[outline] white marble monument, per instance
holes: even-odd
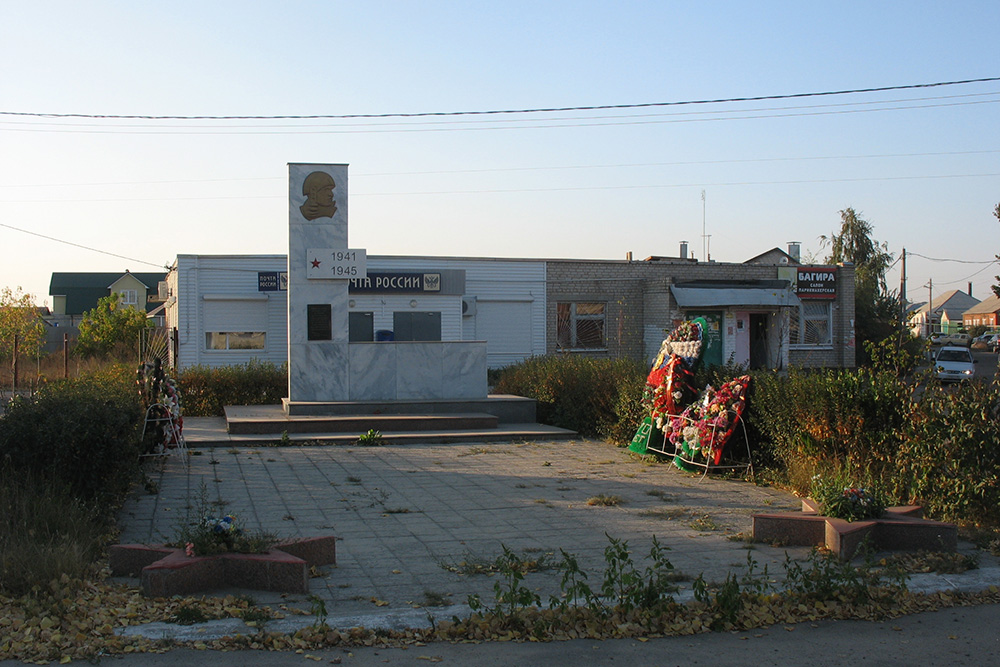
[[[288,337],[289,393],[286,408],[296,404],[378,400],[391,401],[478,399],[487,397],[486,362],[486,342],[480,341],[349,342],[348,299],[349,279],[366,277],[366,251],[348,248],[348,191],[347,164],[294,164],[289,165]]]
[[[347,279],[327,278],[310,278],[309,270],[325,260],[308,256],[313,249],[326,248],[348,250],[348,196],[347,165],[289,164],[288,334],[289,356],[289,400],[294,402],[309,401],[340,401],[349,400],[348,284]]]

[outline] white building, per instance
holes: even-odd
[[[350,341],[395,340],[487,341],[487,366],[500,367],[546,351],[546,261],[507,259],[369,256],[367,260],[368,278],[352,281],[349,290]],[[246,363],[256,359],[282,365],[287,359],[287,255],[179,255],[168,275],[167,327],[176,329],[174,362],[180,369],[199,364],[211,367]]]

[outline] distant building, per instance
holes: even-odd
[[[914,336],[928,337],[933,332],[953,333],[964,327],[963,316],[966,311],[978,305],[980,301],[974,297],[959,290],[951,290],[934,297],[933,302],[929,305],[925,303],[911,312],[909,322],[910,327]]]
[[[966,328],[980,325],[992,328],[997,328],[1000,324],[1000,297],[993,295],[964,312],[962,317]]]
[[[155,273],[133,273],[127,270],[123,273],[53,273],[50,282],[49,294],[52,299],[52,314],[69,316],[76,319],[74,323],[78,323],[80,315],[96,307],[99,299],[116,293],[120,295],[123,304],[148,311],[159,307],[158,288],[159,283],[165,280],[166,271]]]
[[[166,277],[166,272],[152,273],[133,273],[127,270],[123,273],[83,272],[55,272],[51,275],[49,293],[52,300],[51,312],[43,318],[48,326],[46,350],[53,351],[61,348],[64,333],[75,339],[83,314],[97,307],[99,299],[118,293],[123,304],[146,311],[147,315],[159,326],[163,326],[165,322],[163,314],[164,307],[159,298],[159,287]]]

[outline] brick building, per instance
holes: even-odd
[[[597,356],[649,359],[656,354],[665,333],[682,321],[702,315],[709,322],[704,360],[712,364],[735,363],[750,367],[855,367],[854,318],[854,270],[852,266],[801,266],[793,255],[776,249],[743,263],[698,262],[682,257],[650,257],[642,261],[547,260],[547,353],[574,352]]]

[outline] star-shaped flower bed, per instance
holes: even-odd
[[[109,552],[112,576],[139,576],[144,593],[151,597],[167,597],[175,595],[186,595],[202,591],[230,587],[293,593],[308,592],[309,568],[336,563],[336,537],[330,536],[284,541],[267,552],[258,554],[226,553],[209,556],[187,556],[183,549],[159,545],[155,546],[133,544],[112,546]]]
[[[923,519],[920,506],[902,506],[890,507],[877,519],[850,522],[844,520],[820,515],[817,501],[807,498],[802,501],[802,514],[777,513],[753,515],[753,538],[758,541],[793,546],[816,546],[825,547],[842,559],[847,560],[853,557],[866,537],[872,548],[881,551],[914,551],[918,550],[955,551],[957,547],[957,526],[953,524]]]

